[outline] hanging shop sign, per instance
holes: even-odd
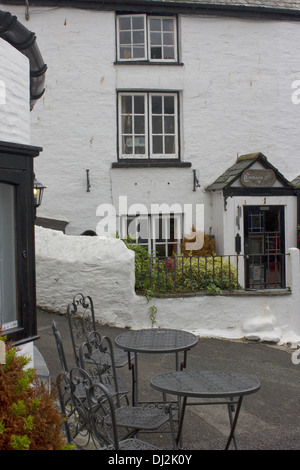
[[[241,178],[241,184],[246,187],[271,187],[275,183],[276,177],[274,170],[265,169],[259,170],[251,169],[247,169],[242,173]]]

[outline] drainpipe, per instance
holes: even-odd
[[[297,225],[299,225],[300,227],[300,188],[297,188],[296,192],[297,196]],[[300,242],[297,236],[297,246],[299,250],[300,248]]]
[[[44,92],[45,76],[47,67],[43,60],[42,56],[36,42],[36,38],[35,33],[31,32],[18,21],[16,16],[14,16],[7,12],[0,10],[0,38],[5,40],[28,58],[30,65],[30,110],[32,110],[36,102],[40,99]]]

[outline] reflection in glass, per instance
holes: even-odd
[[[0,264],[0,321],[3,331],[17,326],[17,305],[16,282],[16,264],[15,241],[15,187],[12,185],[0,183]]]

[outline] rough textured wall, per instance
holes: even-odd
[[[30,122],[29,99],[29,62],[27,58],[4,40],[0,39],[0,124],[0,141],[26,144],[30,144]]]

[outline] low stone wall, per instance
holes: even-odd
[[[193,332],[200,336],[236,339],[244,338],[252,340],[268,341],[276,343],[300,343],[300,299],[299,250],[295,248],[290,249],[287,264],[287,277],[291,292],[282,291],[248,292],[240,291],[232,295],[199,295],[182,297],[154,298],[148,303],[144,297],[136,295],[134,287],[135,283],[134,268],[134,253],[126,248],[122,241],[118,239],[64,235],[62,232],[36,227],[36,262],[37,284],[37,305],[44,309],[66,314],[67,305],[75,294],[80,292],[93,298],[96,318],[101,323],[123,328],[128,327],[134,329],[152,327],[148,308],[154,305],[157,309],[155,327],[178,328]]]

